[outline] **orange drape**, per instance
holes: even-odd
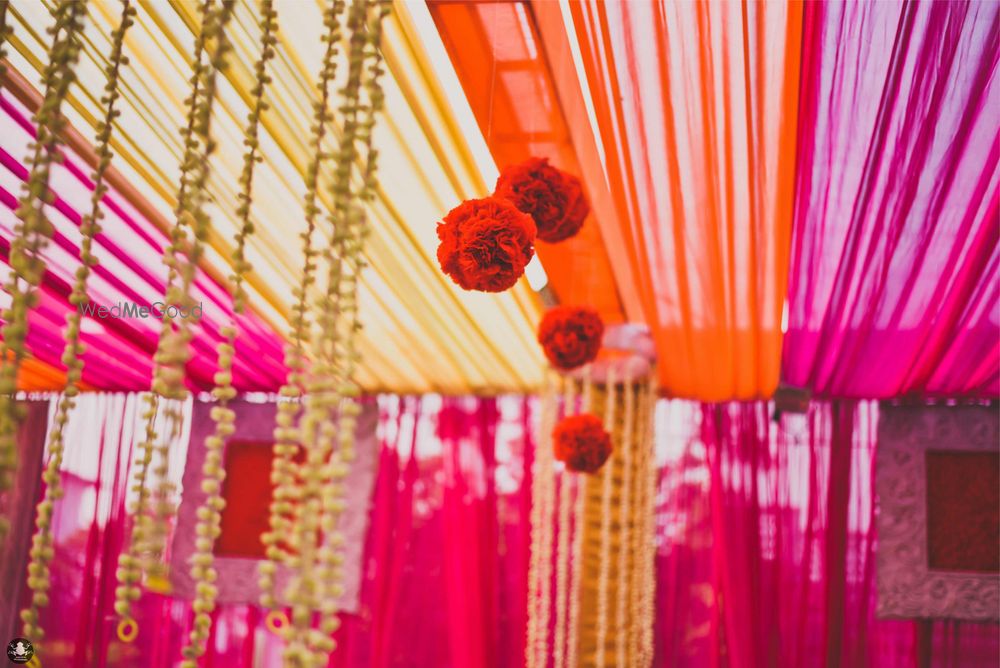
[[[782,312],[786,290],[796,138],[802,7],[800,3],[606,3],[590,0],[569,5],[594,112],[598,140],[604,151],[608,180],[625,238],[638,265],[636,290],[657,344],[661,386],[666,394],[712,401],[770,396],[779,380]]]

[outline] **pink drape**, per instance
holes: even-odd
[[[932,666],[991,667],[1000,662],[1000,634],[996,625],[878,620],[874,616],[877,536],[875,529],[874,477],[877,413],[875,403],[813,403],[808,415],[784,415],[774,421],[768,403],[698,405],[682,402],[661,402],[658,413],[659,453],[664,463],[660,482],[657,634],[657,666],[746,668],[763,667],[894,668]]]
[[[788,301],[788,329],[783,348],[783,381],[832,397],[883,398],[915,393],[1000,396],[1000,208],[1000,113],[998,76],[1000,5],[994,2],[885,2],[810,2],[805,5],[793,248]]]
[[[874,470],[877,406],[869,402],[813,403],[808,415],[787,414],[774,421],[769,403],[708,404],[663,400],[657,411],[657,454],[661,467],[657,528],[656,666],[668,667],[992,668],[1000,658],[998,626],[948,622],[881,621],[874,618],[875,579]],[[379,466],[365,551],[359,614],[345,615],[332,668],[514,668],[523,665],[529,533],[532,401],[531,398],[380,397]],[[86,440],[68,452],[64,482],[68,493],[57,505],[53,603],[43,617],[50,636],[40,644],[44,666],[158,668],[175,665],[191,617],[188,604],[146,594],[139,608],[140,639],[130,647],[114,640],[114,570],[125,529],[126,466],[135,435],[136,397],[103,396],[104,408],[78,418],[92,424]],[[203,666],[280,666],[280,643],[264,628],[260,611],[251,605],[221,607]]]
[[[437,668],[512,668],[522,665],[525,622],[530,486],[524,475],[530,470],[530,399],[517,397],[482,398],[380,397],[379,466],[364,556],[359,614],[344,616],[331,666],[338,668],[432,667]],[[145,593],[136,612],[141,634],[128,646],[116,640],[113,608],[116,564],[128,523],[125,508],[130,482],[125,473],[141,423],[138,395],[85,396],[69,427],[72,437],[63,474],[66,495],[56,503],[52,602],[41,617],[48,636],[35,645],[46,668],[162,668],[176,665],[192,617],[189,603]],[[254,606],[228,604],[219,608],[204,667],[249,666],[280,666],[281,643],[264,628],[262,613]],[[11,574],[21,587],[20,602],[27,602],[23,574]],[[17,597],[2,602],[4,615],[15,612]],[[44,432],[36,430],[33,448],[40,454]],[[30,543],[23,534],[17,543],[25,553]],[[16,513],[29,514],[33,504],[23,503]],[[14,627],[3,631],[13,638]]]

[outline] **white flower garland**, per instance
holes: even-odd
[[[101,101],[104,106],[104,116],[97,126],[95,151],[97,163],[93,173],[94,189],[91,194],[90,210],[80,221],[81,244],[80,249],[81,267],[77,270],[69,302],[74,307],[68,314],[64,335],[66,343],[62,358],[67,370],[67,385],[58,402],[53,426],[49,436],[49,460],[43,474],[45,494],[36,509],[35,530],[30,553],[28,585],[32,593],[31,604],[19,614],[25,625],[25,635],[37,641],[43,640],[44,633],[39,623],[39,609],[47,606],[50,583],[49,565],[52,557],[51,521],[55,502],[63,496],[60,471],[64,452],[65,426],[76,403],[83,366],[82,354],[84,349],[80,339],[81,306],[89,301],[87,286],[92,267],[98,263],[92,252],[94,238],[100,231],[99,221],[104,215],[100,204],[106,192],[105,175],[112,159],[110,143],[114,120],[120,113],[114,108],[119,96],[118,87],[120,68],[128,62],[123,53],[124,35],[134,22],[135,10],[128,0],[123,0],[120,23],[112,35],[112,49],[105,72],[107,81]]]
[[[619,502],[619,533],[617,566],[618,570],[616,618],[619,631],[616,635],[616,646],[617,666],[626,665],[626,640],[630,630],[630,625],[626,605],[630,571],[627,565],[635,560],[635,555],[631,554],[628,548],[632,532],[630,521],[633,510],[631,497],[632,471],[633,442],[634,412],[634,384],[627,379],[623,385],[624,401],[624,420],[621,438],[621,451],[623,469],[621,495]]]
[[[25,343],[28,329],[28,312],[37,302],[37,291],[46,268],[42,253],[55,232],[43,207],[54,199],[48,185],[52,164],[60,160],[60,135],[67,122],[61,113],[62,105],[75,78],[75,68],[79,58],[85,8],[84,3],[71,0],[60,0],[52,11],[55,22],[48,30],[52,37],[48,63],[42,75],[43,101],[35,115],[36,139],[30,146],[29,177],[23,185],[16,212],[19,221],[15,226],[9,253],[10,274],[2,288],[11,296],[11,305],[1,314],[4,324],[0,332],[0,465],[0,496],[11,486],[17,458],[16,435],[24,413],[15,398],[18,372],[27,352]],[[43,541],[33,546],[34,558],[51,559],[52,546]],[[6,535],[8,528],[5,513],[0,513],[0,540]],[[52,509],[47,505],[39,508],[39,518],[45,523]],[[37,584],[48,583],[47,571],[34,576]],[[71,385],[80,370],[68,370],[67,379]],[[25,620],[26,627],[34,627],[35,620]],[[11,32],[5,25],[2,38]],[[67,334],[72,334],[74,328],[67,326]]]
[[[570,519],[570,501],[572,494],[572,476],[568,468],[563,465],[559,477],[559,502],[558,535],[556,562],[556,617],[554,654],[555,666],[560,667],[564,665],[568,622],[567,611],[567,595],[575,595],[568,591],[569,534],[571,530]],[[566,378],[563,416],[577,413],[576,398],[576,382],[571,378]]]
[[[613,474],[614,464],[610,460],[604,465],[602,485],[601,536],[598,590],[598,602],[595,661],[598,668],[604,668],[606,660],[606,648],[608,629],[608,608],[610,564],[611,504]],[[612,436],[614,443],[615,427],[615,412],[617,388],[614,372],[614,367],[610,365],[606,383],[607,390],[605,416],[605,428]]]
[[[215,430],[205,439],[206,457],[202,470],[201,488],[208,496],[206,502],[197,510],[196,549],[192,559],[191,576],[195,583],[194,622],[182,654],[185,658],[181,668],[197,668],[197,658],[204,654],[211,629],[217,594],[217,573],[214,567],[214,545],[221,531],[221,512],[215,508],[222,502],[221,489],[225,476],[223,457],[225,441],[234,431],[235,412],[227,405],[237,394],[232,384],[232,370],[237,330],[236,318],[245,312],[246,294],[243,288],[244,277],[252,269],[245,257],[247,239],[254,232],[251,217],[254,171],[259,159],[259,130],[261,115],[268,108],[263,95],[269,78],[266,72],[268,62],[275,54],[277,22],[272,0],[261,0],[261,51],[255,66],[255,84],[251,92],[253,102],[247,120],[244,142],[247,147],[240,179],[237,213],[240,225],[235,238],[232,279],[234,320],[220,331],[225,338],[217,347],[219,370],[215,375],[213,395],[218,402],[211,412]]]
[[[567,665],[572,668],[577,665],[579,634],[580,604],[583,563],[583,543],[586,502],[590,475],[580,475],[576,477],[576,497],[573,512],[573,542],[571,556],[572,565],[570,591],[568,633]],[[593,410],[593,385],[591,364],[584,368],[582,399],[582,411],[587,414]]]

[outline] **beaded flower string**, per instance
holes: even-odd
[[[541,559],[543,524],[543,500],[545,496],[544,487],[548,482],[543,464],[546,435],[551,429],[548,418],[549,405],[553,400],[550,374],[545,372],[545,384],[542,390],[538,434],[532,473],[532,491],[530,524],[531,528],[531,542],[528,585],[528,616],[525,664],[527,668],[535,668],[540,665],[538,661],[538,650],[540,629],[539,620],[540,613]]]
[[[320,209],[318,203],[318,179],[321,162],[327,157],[322,148],[331,118],[329,107],[330,84],[336,73],[336,53],[341,38],[339,16],[346,4],[338,0],[327,4],[323,18],[326,31],[323,40],[326,44],[318,81],[320,99],[314,103],[314,116],[311,132],[311,155],[305,178],[306,190],[304,201],[306,229],[302,234],[304,265],[301,281],[295,293],[296,303],[293,310],[289,345],[286,350],[285,361],[289,371],[286,382],[280,389],[276,420],[274,454],[271,477],[274,490],[269,510],[269,530],[262,536],[268,558],[259,565],[260,602],[263,607],[274,610],[278,604],[275,592],[275,580],[279,563],[292,565],[294,558],[287,549],[297,519],[296,504],[298,497],[298,471],[294,458],[298,449],[299,433],[295,426],[300,410],[300,403],[305,381],[305,341],[309,332],[308,309],[308,294],[315,280],[317,250],[313,248],[312,239]]]
[[[337,447],[325,465],[322,512],[320,520],[323,542],[317,554],[319,565],[318,593],[320,618],[319,633],[314,633],[315,642],[311,643],[321,665],[325,665],[327,656],[334,648],[332,634],[339,626],[339,599],[343,593],[343,536],[336,530],[345,507],[344,481],[355,457],[356,421],[361,409],[357,399],[360,391],[353,379],[360,353],[357,347],[357,334],[361,328],[357,298],[358,286],[364,266],[363,247],[371,229],[366,224],[366,206],[374,200],[377,188],[377,153],[372,144],[376,116],[383,106],[384,98],[379,82],[383,72],[380,46],[384,20],[392,8],[388,2],[372,2],[365,8],[366,14],[358,16],[367,24],[360,62],[367,100],[358,105],[353,115],[361,115],[356,131],[357,140],[361,143],[364,163],[360,193],[348,210],[348,236],[339,250],[342,263],[340,270],[340,293],[337,309],[342,347],[341,358],[336,357],[337,339],[330,340],[330,352],[333,356],[334,371],[339,374],[337,412],[329,418],[337,420]]]
[[[570,519],[572,477],[568,468],[563,467],[559,476],[559,506],[556,563],[556,614],[554,656],[555,666],[562,667],[564,663],[568,622],[568,607],[567,595],[574,595],[567,592],[568,584],[569,551],[570,547],[569,534],[571,530]],[[576,381],[567,377],[564,398],[564,415],[577,414],[576,397]]]
[[[583,564],[583,542],[586,500],[588,489],[589,475],[577,475],[576,480],[576,496],[573,512],[573,541],[570,559],[572,563],[569,607],[569,616],[567,640],[567,666],[573,667],[577,665],[579,629],[581,587]],[[592,366],[588,364],[584,369],[581,412],[586,413],[593,411],[593,389]]]
[[[654,650],[653,641],[653,624],[655,612],[654,594],[655,590],[655,562],[656,500],[658,481],[654,443],[655,416],[657,400],[655,382],[656,374],[653,368],[646,384],[644,402],[646,406],[646,414],[643,422],[645,455],[647,460],[642,483],[645,489],[643,493],[644,499],[643,517],[645,521],[640,561],[643,571],[640,608],[641,632],[641,666],[648,666],[652,664]]]
[[[534,664],[541,668],[547,665],[550,654],[549,629],[549,622],[551,615],[551,559],[553,536],[554,498],[554,470],[552,446],[552,431],[556,421],[557,400],[556,391],[550,381],[543,399],[537,457],[540,465],[537,480],[541,487],[539,524],[537,528],[539,533],[537,570],[538,588],[536,619],[536,638]]]
[[[614,467],[609,462],[604,465],[602,485],[602,496],[600,558],[598,584],[598,604],[596,638],[596,667],[601,668],[605,667],[606,657],[610,561],[611,525],[611,504],[613,473]],[[613,367],[609,367],[606,388],[605,429],[614,436],[617,387]]]
[[[80,257],[81,265],[77,270],[69,301],[74,308],[68,312],[65,334],[66,345],[61,359],[67,370],[67,385],[59,400],[49,438],[49,459],[43,474],[44,494],[36,508],[35,529],[30,552],[28,585],[32,593],[31,604],[20,613],[25,636],[37,641],[44,637],[39,622],[39,609],[47,606],[50,583],[49,565],[52,557],[51,521],[55,501],[63,496],[60,472],[64,450],[65,426],[76,403],[83,366],[82,354],[84,347],[80,340],[81,307],[88,302],[87,283],[92,269],[98,262],[92,251],[94,237],[100,232],[99,220],[105,216],[100,204],[108,189],[104,177],[112,159],[110,143],[114,119],[121,114],[114,108],[119,96],[119,69],[129,61],[123,54],[124,36],[133,23],[136,11],[129,0],[122,0],[121,20],[112,37],[112,50],[105,71],[107,81],[101,102],[104,106],[104,116],[97,126],[95,152],[98,160],[92,176],[94,183],[89,213],[82,218],[79,228],[81,235]]]
[[[152,391],[147,397],[146,432],[136,473],[136,521],[128,549],[119,559],[119,580],[129,585],[117,588],[115,608],[125,624],[135,627],[131,614],[131,602],[138,598],[138,585],[145,559],[148,589],[165,589],[167,571],[163,558],[170,515],[173,511],[172,497],[173,485],[168,479],[169,447],[179,436],[183,421],[183,401],[189,396],[184,384],[184,367],[190,354],[188,344],[192,336],[187,320],[182,318],[175,324],[169,314],[165,312],[155,361]],[[202,6],[202,28],[196,39],[196,54],[191,81],[193,93],[187,98],[188,118],[182,136],[184,148],[176,210],[177,221],[171,231],[171,240],[163,254],[169,272],[164,302],[188,308],[192,305],[190,291],[210,225],[204,206],[207,197],[208,159],[215,147],[210,135],[212,108],[214,102],[217,73],[225,67],[225,58],[229,48],[224,29],[232,16],[235,0],[222,0],[220,7],[214,7],[211,0],[205,0]],[[156,447],[158,461],[153,473],[158,478],[153,519],[147,517],[146,478],[157,436],[155,424],[158,396],[168,400],[164,413],[165,435]],[[221,512],[224,503],[221,497],[213,496],[208,500],[213,510]],[[194,239],[187,240],[186,226],[192,229]],[[208,63],[201,57],[208,52]]]
[[[306,458],[300,468],[302,508],[294,535],[296,571],[288,591],[293,617],[284,659],[293,665],[324,665],[334,645],[331,635],[339,623],[337,598],[342,594],[342,536],[335,528],[345,506],[343,484],[354,456],[354,430],[360,408],[354,400],[360,391],[351,380],[358,355],[355,339],[359,326],[357,310],[357,287],[363,265],[362,250],[367,231],[363,203],[374,196],[375,152],[370,145],[375,112],[382,106],[382,94],[379,88],[381,23],[388,10],[388,4],[354,0],[348,13],[349,44],[348,75],[341,93],[344,122],[335,162],[337,166],[331,188],[333,206],[330,216],[334,232],[333,242],[322,251],[328,270],[327,290],[317,303],[319,334],[313,341],[314,367],[308,383],[299,430]],[[367,162],[357,200],[351,194],[351,170],[360,155],[358,141],[364,142]],[[367,76],[368,108],[361,101],[362,81]],[[312,626],[317,612],[320,618],[318,629]],[[367,118],[361,121],[357,118],[367,110]]]
[[[15,398],[18,371],[27,351],[25,346],[28,324],[28,313],[37,300],[37,290],[45,270],[45,262],[41,254],[55,230],[45,215],[44,206],[52,201],[53,196],[48,187],[52,164],[62,160],[59,152],[60,134],[67,123],[60,111],[70,87],[75,80],[75,69],[81,47],[80,39],[85,13],[85,3],[72,0],[61,0],[52,10],[55,21],[48,31],[52,36],[48,62],[42,75],[43,101],[33,119],[37,134],[30,147],[29,176],[23,185],[16,212],[19,221],[15,226],[9,254],[11,271],[2,289],[11,295],[11,305],[4,311],[0,347],[0,495],[9,488],[16,463],[16,433],[23,414]],[[0,512],[0,539],[7,534],[6,513]],[[47,556],[51,547],[39,547]]]
[[[245,256],[246,242],[255,229],[251,220],[255,166],[261,161],[259,135],[260,119],[268,105],[264,98],[265,89],[270,80],[267,74],[267,64],[275,55],[277,22],[272,0],[260,0],[261,51],[255,65],[255,86],[251,89],[252,101],[243,143],[246,147],[240,179],[239,205],[236,210],[239,223],[233,255],[233,273],[230,277],[233,288],[233,320],[220,330],[224,338],[217,347],[219,369],[214,378],[215,386],[212,393],[218,404],[212,408],[213,434],[205,439],[206,456],[202,471],[201,489],[208,495],[206,503],[197,510],[196,547],[192,560],[191,575],[195,585],[195,597],[192,607],[195,614],[187,645],[182,649],[182,668],[197,668],[197,658],[205,653],[218,593],[216,585],[217,573],[214,567],[214,545],[221,531],[221,488],[226,475],[222,460],[225,441],[234,431],[235,413],[227,404],[237,395],[231,381],[238,317],[245,312],[246,294],[243,286],[245,275],[252,269]]]
[[[619,526],[616,616],[618,631],[616,638],[616,665],[626,665],[626,641],[630,628],[626,605],[629,586],[627,563],[635,558],[627,549],[631,539],[632,529],[629,522],[632,502],[631,494],[632,480],[632,458],[635,445],[633,441],[635,412],[635,387],[630,379],[623,384],[624,402],[624,420],[621,438],[621,448],[623,470],[618,522]]]

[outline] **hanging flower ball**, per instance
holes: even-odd
[[[509,200],[521,211],[532,216],[538,229],[538,238],[544,241],[554,243],[570,238],[580,230],[590,209],[578,178],[549,165],[547,159],[533,157],[522,163],[505,167],[498,178],[494,195]]]
[[[586,413],[565,417],[553,430],[554,457],[563,462],[569,470],[578,472],[591,473],[595,472],[606,462],[612,451],[611,439],[599,418],[591,414]]]
[[[536,227],[530,216],[519,211],[508,201],[492,197],[468,200],[451,210],[438,225],[437,232],[440,242],[437,253],[441,269],[464,289],[488,292],[501,292],[513,286],[533,256],[533,244],[536,234]]]
[[[546,356],[554,367],[564,370],[570,370],[591,362],[595,359],[600,349],[605,326],[595,309],[583,307],[557,306],[547,311],[541,321],[538,331],[538,339]]]

